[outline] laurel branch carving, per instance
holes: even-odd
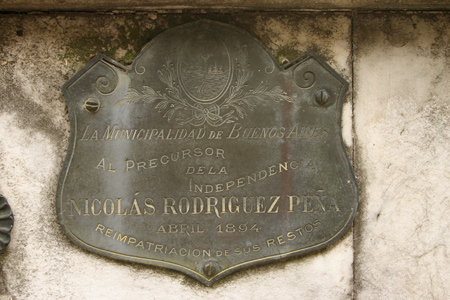
[[[169,122],[173,120],[180,125],[184,125],[189,124],[195,126],[201,126],[206,123],[213,127],[217,127],[227,123],[232,123],[240,119],[244,119],[247,115],[248,110],[252,111],[259,103],[265,103],[269,101],[281,101],[294,102],[279,86],[270,88],[262,83],[253,89],[249,89],[247,85],[248,81],[252,78],[253,73],[246,62],[246,52],[244,46],[240,52],[235,68],[235,77],[234,84],[229,87],[225,100],[220,104],[189,103],[185,97],[177,80],[178,77],[173,63],[168,59],[161,69],[157,71],[158,78],[166,87],[166,93],[155,91],[152,87],[144,86],[142,92],[130,87],[125,97],[117,102],[114,106],[119,106],[138,103],[149,104],[156,103],[155,107]]]

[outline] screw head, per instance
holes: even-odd
[[[88,98],[85,102],[83,106],[83,108],[89,112],[93,113],[97,112],[100,108],[100,103],[98,99],[92,98]]]
[[[207,277],[211,277],[215,275],[218,272],[219,268],[217,263],[213,261],[209,261],[205,263],[203,267],[203,272]]]
[[[316,104],[320,106],[324,106],[328,104],[330,100],[330,96],[328,92],[324,89],[321,89],[316,92],[314,96],[315,102]]]

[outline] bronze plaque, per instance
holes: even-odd
[[[168,30],[151,41],[142,51],[130,67],[125,67],[99,54],[63,86],[70,114],[71,126],[70,146],[60,179],[57,197],[57,212],[61,225],[71,240],[83,248],[108,257],[166,267],[181,271],[208,285],[237,270],[247,266],[299,255],[323,248],[337,241],[350,227],[357,208],[357,189],[353,173],[343,145],[340,126],[342,105],[348,83],[315,54],[309,53],[281,67],[261,43],[245,32],[229,25],[208,21],[199,21]]]

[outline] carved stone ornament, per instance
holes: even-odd
[[[13,213],[12,212],[11,208],[6,199],[4,196],[0,195],[0,253],[4,251],[10,242],[11,238],[11,233],[14,221]]]
[[[130,67],[125,67],[102,55],[97,55],[62,87],[70,112],[71,128],[70,145],[58,185],[57,212],[61,225],[70,239],[83,248],[112,258],[166,267],[183,272],[208,285],[233,272],[248,266],[305,254],[336,242],[351,226],[357,207],[357,189],[351,167],[343,146],[341,131],[341,110],[348,83],[315,54],[308,53],[281,67],[268,50],[249,34],[235,27],[210,21],[198,21],[168,30],[155,38],[144,48]]]

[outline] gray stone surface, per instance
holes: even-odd
[[[365,9],[388,10],[408,9],[415,10],[438,10],[450,8],[450,2],[445,0],[411,0],[407,1],[397,0],[324,0],[320,1],[312,0],[249,0],[245,1],[233,0],[214,1],[214,0],[134,0],[130,1],[124,0],[86,0],[70,1],[48,0],[0,0],[0,10],[7,11],[70,11],[74,10],[83,11],[91,11],[102,10],[106,11],[117,10],[139,10],[143,11],[155,9],[230,9],[267,10],[312,9],[316,10],[325,9]]]
[[[306,50],[314,50],[331,64],[333,68],[351,82],[351,21],[349,13],[249,13],[198,15],[175,14],[159,15],[155,13],[127,14],[70,14],[14,15],[2,15],[0,19],[0,122],[0,190],[8,199],[16,217],[10,246],[0,258],[2,276],[0,291],[5,299],[146,299],[270,299],[274,298],[293,299],[351,299],[353,289],[353,240],[351,231],[338,243],[321,252],[303,258],[284,261],[241,271],[218,282],[210,289],[180,273],[153,267],[115,261],[85,251],[71,243],[63,233],[57,221],[55,209],[55,196],[57,180],[66,151],[69,131],[68,117],[60,86],[95,54],[101,52],[124,64],[128,64],[146,42],[164,29],[199,18],[204,17],[237,25],[260,39],[273,53],[280,62],[293,59]],[[346,146],[352,153],[352,117],[351,96],[344,105],[343,130]]]
[[[448,13],[426,14],[406,14],[359,14],[354,21],[354,46],[354,88],[355,94],[354,121],[356,134],[357,174],[360,185],[360,210],[355,226],[355,285],[356,299],[448,299],[450,280],[449,248],[450,240],[450,220],[448,216],[450,209],[450,103],[449,99],[450,77],[450,40],[449,17]]]

